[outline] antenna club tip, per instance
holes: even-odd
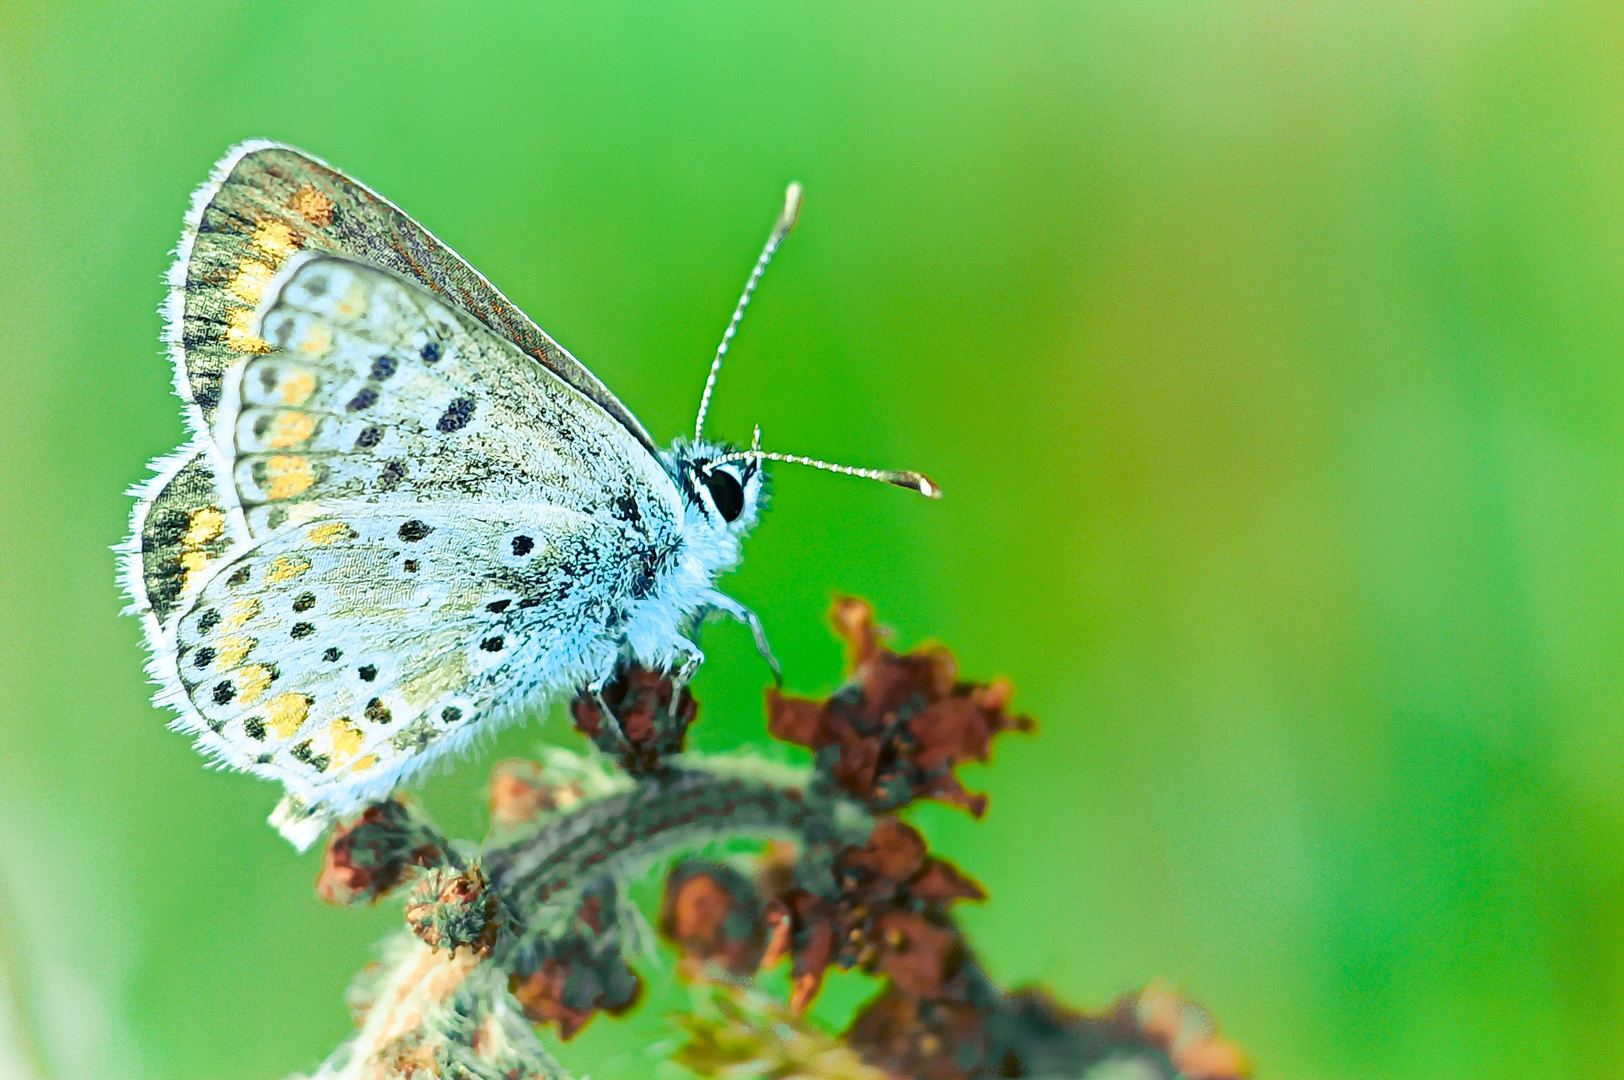
[[[787,233],[794,225],[798,217],[802,199],[802,185],[797,181],[791,181],[786,190],[784,207],[779,220],[780,229]]]
[[[941,488],[922,474],[911,473],[905,474],[906,480],[903,486],[910,487],[926,497],[933,499],[940,499],[943,493]]]

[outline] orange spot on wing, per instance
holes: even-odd
[[[289,498],[302,492],[311,486],[315,481],[314,471],[308,460],[300,456],[280,454],[271,456],[266,462],[266,478],[265,491],[267,498],[274,501]]]
[[[267,574],[267,582],[273,584],[294,578],[308,571],[312,565],[309,559],[298,557],[280,556],[274,561]]]
[[[266,665],[255,665],[241,670],[237,673],[239,694],[238,701],[242,707],[254,704],[269,686],[272,680],[272,671]]]
[[[376,755],[368,754],[356,760],[351,767],[351,772],[362,772],[371,768],[377,764],[378,759]]]
[[[254,638],[243,636],[235,636],[224,639],[220,644],[220,649],[218,659],[219,666],[224,669],[234,668],[240,665],[247,655],[257,643]]]
[[[335,758],[347,759],[357,753],[363,745],[363,736],[361,732],[350,725],[343,718],[332,723],[329,733],[331,744],[331,752]]]
[[[225,340],[228,347],[238,352],[257,353],[265,353],[271,351],[271,346],[253,332],[254,312],[252,308],[234,308],[229,311]]]
[[[336,300],[334,306],[334,311],[342,316],[351,317],[356,317],[364,314],[367,308],[367,297],[366,292],[359,282],[353,282],[342,297]]]
[[[194,582],[196,575],[208,565],[213,557],[203,549],[205,545],[217,540],[224,534],[226,518],[224,512],[215,507],[202,507],[189,514],[187,530],[181,541],[182,550],[177,560],[185,573],[183,588],[189,588]]]
[[[269,219],[259,223],[252,238],[252,242],[263,250],[278,263],[302,246],[302,241],[296,232],[284,221]]]
[[[217,539],[223,534],[225,526],[225,513],[214,507],[203,507],[192,512],[188,519],[188,528],[182,540],[183,547],[192,548]]]
[[[334,212],[334,204],[333,200],[310,184],[306,183],[300,186],[289,201],[288,206],[312,224],[323,229],[332,223]]]
[[[281,387],[283,402],[288,405],[295,406],[302,405],[314,391],[316,386],[315,376],[307,372],[301,372],[288,379]]]
[[[261,605],[258,599],[251,598],[239,601],[235,604],[233,613],[225,619],[224,623],[226,630],[235,630],[240,628],[259,614],[261,609]]]
[[[228,285],[228,290],[249,304],[258,304],[264,288],[275,274],[272,267],[256,259],[246,258],[239,263],[236,274]]]
[[[305,695],[296,693],[284,693],[271,700],[268,704],[267,724],[282,738],[287,738],[296,733],[303,724],[308,716],[312,699]]]
[[[314,432],[315,420],[309,415],[295,410],[278,414],[275,419],[273,429],[268,440],[268,445],[274,448],[284,448],[304,441]]]
[[[355,530],[343,522],[327,522],[311,528],[307,534],[307,541],[316,546],[326,546],[338,540],[354,540],[358,535]]]

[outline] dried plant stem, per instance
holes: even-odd
[[[486,849],[482,861],[493,888],[527,926],[540,930],[579,903],[582,888],[607,874],[624,879],[662,857],[728,836],[781,836],[816,843],[860,843],[872,824],[866,814],[847,800],[818,792],[811,772],[773,767],[760,762],[745,767],[737,759],[709,762],[689,754],[677,769],[643,780],[630,790],[572,807],[569,813],[512,842]]]

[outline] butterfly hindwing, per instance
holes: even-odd
[[[157,475],[134,492],[138,498],[129,539],[121,548],[124,582],[132,601],[131,611],[143,616],[152,628],[162,625],[219,558],[248,539],[244,524],[232,501],[221,497],[217,485],[219,466],[213,444],[200,438],[155,465]]]
[[[515,346],[421,288],[385,270],[339,257],[303,255],[289,262],[268,289],[257,330],[273,350],[250,358],[228,375],[215,426],[251,531],[262,536],[286,521],[307,519],[334,501],[544,503],[619,518],[633,516],[654,542],[673,534],[680,514],[675,488],[657,460],[586,396],[519,353]]]
[[[606,614],[592,599],[607,592],[610,565],[587,518],[557,507],[505,508],[447,504],[390,513],[353,503],[332,516],[289,527],[223,561],[173,625],[177,679],[202,747],[228,763],[279,780],[307,806],[341,813],[382,793],[432,759],[467,743],[504,704],[516,706],[532,692],[574,686],[613,656],[613,644],[595,644],[588,629]]]

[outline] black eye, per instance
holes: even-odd
[[[738,479],[726,470],[718,469],[706,475],[705,480],[715,506],[726,522],[733,523],[740,515],[744,507],[744,494]]]

